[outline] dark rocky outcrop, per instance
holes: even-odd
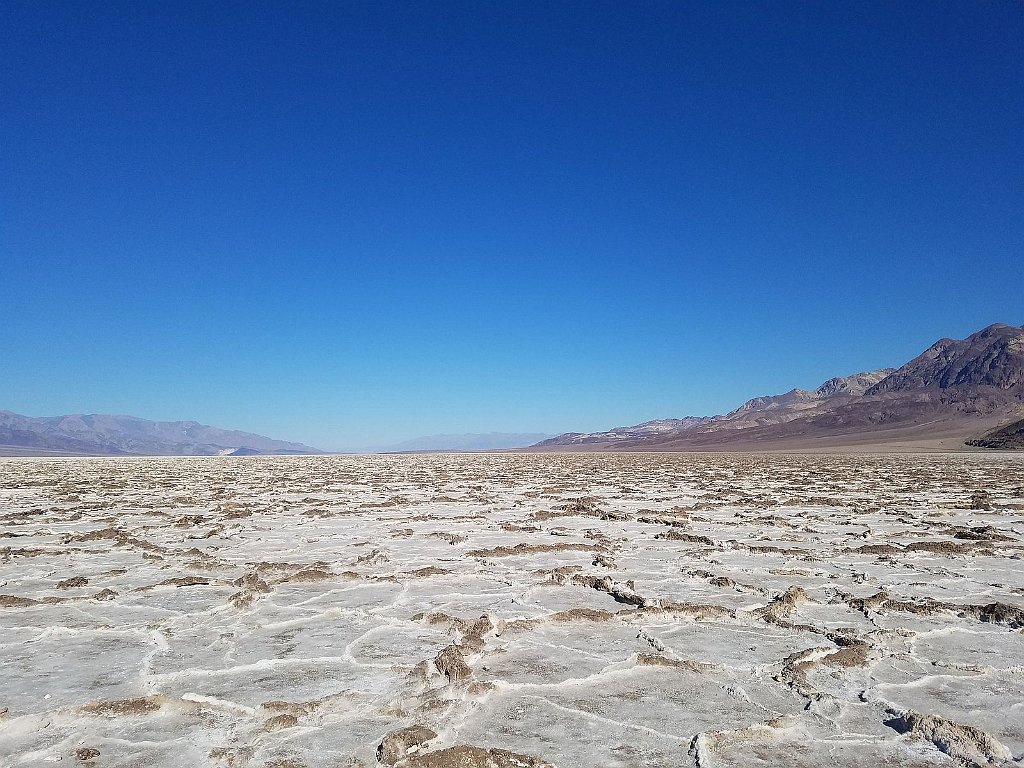
[[[967,445],[991,449],[1006,450],[1019,450],[1024,449],[1024,418],[991,431],[978,438],[966,441]]]

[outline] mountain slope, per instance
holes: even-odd
[[[713,417],[696,417],[691,416],[680,419],[665,419],[648,421],[631,427],[617,427],[603,432],[585,433],[568,433],[551,438],[538,444],[542,446],[603,444],[626,440],[639,439],[684,431],[710,420]]]
[[[976,439],[968,440],[966,444],[979,447],[1004,450],[1017,450],[1024,449],[1024,419],[1023,419],[998,428],[987,433]]]
[[[1024,328],[996,323],[962,340],[943,339],[901,367],[831,379],[813,391],[797,389],[778,395],[754,398],[725,415],[708,418],[687,427],[654,434],[642,434],[640,427],[618,428],[619,439],[594,439],[585,448],[603,450],[722,450],[769,448],[836,447],[845,445],[907,443],[954,447],[995,427],[1024,417]],[[536,446],[541,449],[570,449],[581,444],[576,434],[568,433]]]
[[[856,396],[865,394],[867,390],[894,373],[896,369],[884,368],[871,372],[858,373],[850,376],[833,378],[825,382],[814,391],[822,398],[840,395]]]
[[[295,454],[322,453],[317,449],[298,443],[276,440],[264,436],[233,430],[225,430],[191,421],[159,422],[129,416],[84,414],[50,417],[27,417],[7,411],[0,411],[0,444],[9,454],[26,455],[32,452],[99,455],[144,455]]]
[[[539,443],[537,447],[621,445],[634,447],[635,441],[650,442],[679,439],[684,432],[691,436],[715,430],[748,428],[754,426],[779,423],[798,418],[802,413],[821,406],[824,401],[851,397],[863,392],[892,373],[896,369],[882,369],[877,371],[830,379],[813,391],[797,389],[778,395],[753,398],[724,416],[688,416],[681,419],[667,419],[655,420],[628,427],[617,427],[604,432],[582,433],[567,433]]]
[[[939,340],[927,350],[867,390],[868,395],[925,389],[951,389],[973,387],[992,387],[1004,390],[1011,390],[1024,384],[1024,328],[995,323],[961,341],[946,339]]]
[[[794,389],[781,395],[759,397],[748,401],[730,413],[716,419],[716,423],[733,428],[739,428],[756,424],[778,423],[788,421],[811,410],[826,407],[834,407],[839,403],[864,394],[867,390],[893,373],[895,369],[886,368],[875,371],[858,373],[848,376],[829,379],[813,391]]]

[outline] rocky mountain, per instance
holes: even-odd
[[[252,433],[221,429],[192,421],[160,422],[130,416],[85,414],[50,417],[27,417],[7,411],[0,411],[0,454],[30,455],[34,454],[109,455],[243,455],[266,454],[313,454],[322,452],[317,449],[298,443],[277,440]]]
[[[946,338],[935,343],[924,352],[867,390],[866,394],[875,395],[892,392],[932,389],[948,390],[973,387],[991,387],[1003,390],[1011,390],[1024,384],[1024,328],[995,323],[961,341]]]
[[[968,445],[985,448],[1004,450],[1017,450],[1024,449],[1024,418],[991,431],[978,438],[966,441]]]
[[[519,448],[528,446],[549,438],[551,434],[535,433],[503,433],[493,432],[489,433],[443,434],[426,436],[415,438],[382,448],[378,448],[377,452],[466,451],[484,451]]]
[[[730,450],[735,449],[829,447],[898,443],[922,447],[962,447],[965,441],[1024,417],[1024,327],[994,324],[962,340],[942,339],[898,369],[887,368],[830,379],[814,390],[794,389],[782,394],[755,398],[724,415],[711,417],[686,417],[684,426],[652,432],[643,430],[643,424],[591,435],[593,439],[582,441],[578,433],[568,433],[539,444],[538,449],[681,450]],[[673,420],[664,420],[650,423],[672,424]]]
[[[753,413],[762,414],[781,411],[797,411],[815,407],[829,398],[861,395],[896,370],[891,368],[885,368],[876,371],[858,373],[848,376],[829,379],[813,391],[794,389],[780,395],[758,397],[750,400],[725,416],[723,420],[739,420],[743,415]]]
[[[825,382],[814,391],[821,398],[841,395],[849,395],[853,396],[865,394],[869,389],[895,372],[893,368],[884,368],[875,371],[855,374],[849,376],[832,378]]]

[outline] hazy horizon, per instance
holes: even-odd
[[[110,412],[166,421],[190,420],[340,451],[451,433],[591,431],[663,418],[724,413],[751,397],[817,385],[831,377],[903,364],[942,336],[961,338],[993,322],[1021,323],[1024,211],[1024,16],[1019,5],[597,3],[586,5],[448,3],[430,7],[407,3],[228,6],[207,3],[79,5],[9,2],[0,7],[4,140],[0,147],[0,248],[4,281],[0,408],[28,415]]]

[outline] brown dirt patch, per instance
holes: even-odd
[[[435,667],[447,678],[450,683],[459,683],[468,680],[472,675],[472,670],[466,663],[462,648],[457,645],[453,644],[447,646],[438,653],[434,660]]]
[[[99,715],[130,716],[150,714],[159,710],[167,700],[163,696],[138,697],[137,698],[114,700],[105,700],[89,703],[80,708],[86,713]]]
[[[603,551],[606,547],[598,545],[570,543],[560,544],[537,544],[521,543],[511,547],[500,546],[490,549],[471,550],[466,552],[466,556],[487,558],[494,557],[503,557],[557,552],[576,551]]]
[[[417,747],[436,737],[437,733],[429,728],[419,725],[416,725],[390,732],[384,737],[378,747],[376,752],[378,761],[386,765],[392,765],[407,756],[410,749]]]
[[[89,582],[88,578],[81,576],[73,577],[60,581],[56,585],[58,589],[68,589],[86,586]]]
[[[434,566],[429,566],[409,572],[408,575],[416,577],[424,577],[437,576],[451,574],[451,570]]]
[[[644,666],[661,666],[701,673],[713,671],[715,669],[715,665],[689,660],[677,660],[654,654],[640,653],[637,656],[637,664]]]
[[[460,745],[441,750],[407,758],[399,764],[403,768],[554,768],[551,764],[539,758],[498,749],[489,749],[465,745]]]
[[[559,622],[586,621],[598,622],[599,621],[607,621],[615,617],[616,614],[605,610],[586,608],[574,608],[553,613],[550,618],[554,621]]]
[[[295,715],[288,713],[283,713],[270,718],[264,722],[262,728],[268,732],[294,727],[298,724],[298,719]]]

